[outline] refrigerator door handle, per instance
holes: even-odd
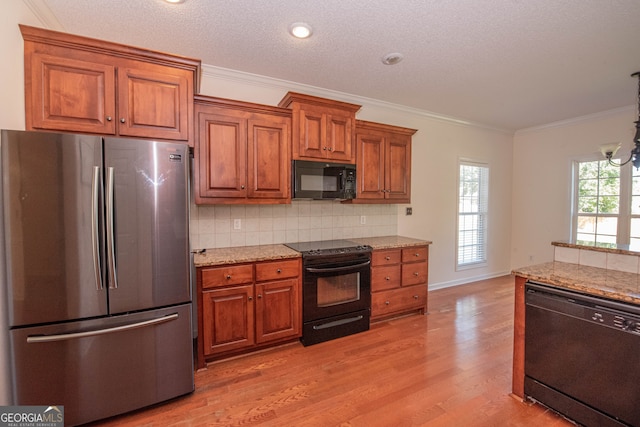
[[[109,287],[111,289],[117,289],[118,285],[117,280],[115,254],[114,229],[114,168],[110,166],[107,170],[106,193],[106,226],[107,252],[108,265]]]
[[[176,313],[158,318],[131,324],[124,325],[116,327],[89,331],[50,335],[40,335],[27,337],[27,343],[42,343],[63,341],[81,338],[97,336],[116,332],[120,332],[150,326],[156,325],[178,319],[179,315]]]
[[[92,233],[92,243],[96,289],[99,291],[103,289],[102,275],[100,258],[98,217],[99,213],[99,199],[100,177],[100,167],[94,165],[92,182],[91,209],[92,209],[91,214],[92,221],[91,225]]]

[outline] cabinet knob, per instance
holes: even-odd
[[[419,276],[419,273],[417,272],[412,273],[415,275],[413,276],[417,276],[415,277]]]
[[[390,277],[388,275],[387,277],[386,275],[385,280],[390,281]]]
[[[414,295],[414,299],[418,300],[419,298],[419,296],[418,295]]]
[[[386,260],[388,261],[391,260],[390,256],[386,256],[385,259]]]
[[[245,185],[241,185],[241,189],[245,189]]]
[[[279,267],[276,271],[277,273],[281,273],[281,269]]]
[[[421,255],[419,253],[415,253],[414,255],[415,257],[419,257]]]
[[[106,119],[109,123],[110,122],[112,121],[112,117],[111,116],[107,116]]]
[[[261,299],[262,297],[261,293],[260,295],[259,293],[257,296],[258,299]]]
[[[125,123],[125,118],[123,117],[124,118],[120,118],[120,122],[123,123]]]
[[[332,147],[330,147],[329,146],[328,151],[333,151]]]
[[[323,150],[326,151],[327,149],[327,147],[323,147]]]
[[[248,298],[248,301],[252,301],[253,299],[252,295],[251,297],[250,295]]]
[[[390,305],[390,301],[385,301],[385,305]]]
[[[229,275],[226,275],[226,279],[229,279],[227,280],[231,279],[231,275],[227,274]]]

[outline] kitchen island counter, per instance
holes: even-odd
[[[512,273],[525,279],[542,283],[599,297],[640,305],[640,274],[626,272],[564,262],[553,261],[546,263],[514,269]]]

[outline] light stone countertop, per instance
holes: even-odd
[[[374,250],[379,249],[389,249],[416,246],[429,245],[433,242],[424,240],[400,236],[383,236],[381,237],[353,238],[348,240],[361,244],[371,246]]]
[[[264,245],[206,249],[203,253],[194,253],[194,265],[197,267],[214,266],[218,265],[242,263],[263,261],[302,257],[300,253],[281,244],[274,244],[270,245]]]
[[[244,263],[302,257],[300,253],[282,244],[247,246],[207,249],[202,252],[198,252],[194,253],[194,263],[195,267],[200,267],[239,263]],[[407,247],[425,245],[429,245],[433,242],[418,239],[400,236],[383,236],[381,237],[358,238],[346,239],[356,243],[365,245],[370,245],[374,250]]]
[[[570,290],[581,292],[587,294],[625,302],[640,305],[640,275],[638,274],[569,263],[554,261],[516,269],[512,273],[530,280],[539,282]]]

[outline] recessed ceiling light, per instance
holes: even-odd
[[[289,30],[292,35],[297,38],[302,38],[300,39],[308,38],[312,33],[312,29],[310,25],[305,23],[297,22],[290,25]]]
[[[398,63],[402,61],[404,56],[400,53],[395,52],[393,53],[389,53],[385,55],[381,58],[382,63],[386,65],[393,65]]]

